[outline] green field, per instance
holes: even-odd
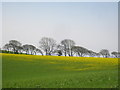
[[[3,79],[2,84],[3,88],[114,88],[118,87],[118,59],[116,58],[103,58],[83,57],[74,57],[54,56],[47,56],[31,55],[27,55],[7,54],[1,54],[2,56],[2,71],[3,69],[2,78]]]

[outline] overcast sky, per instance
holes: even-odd
[[[7,2],[2,4],[2,21],[3,27],[2,36],[3,41],[2,46],[10,40],[17,40],[21,42],[23,44],[32,44],[36,46],[37,47],[39,46],[39,42],[42,37],[49,37],[53,38],[58,42],[56,43],[60,43],[61,40],[66,39],[71,39],[75,41],[77,46],[78,45],[85,47],[94,51],[98,52],[102,49],[107,49],[111,51],[117,51],[118,47],[118,3],[116,2],[88,2],[81,2],[75,3],[71,2],[62,2],[56,3],[52,2],[48,3],[49,2],[43,3],[41,2],[37,3],[33,2],[29,2],[25,3],[26,2],[20,3],[21,2],[15,3],[16,2],[10,3]]]

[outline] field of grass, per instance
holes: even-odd
[[[114,58],[103,58],[83,57],[73,57],[55,56],[51,56],[27,55],[7,54],[1,54],[2,56],[2,71],[3,69],[2,76],[3,79],[2,84],[3,88],[114,88],[118,87],[118,59]]]

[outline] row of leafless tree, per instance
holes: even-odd
[[[51,55],[66,56],[78,56],[82,57],[86,56],[95,57],[100,57],[102,56],[106,58],[111,56],[110,55],[110,54],[108,50],[107,49],[103,49],[98,53],[97,53],[93,51],[80,46],[76,46],[74,41],[70,39],[65,39],[60,42],[60,44],[57,44],[55,40],[51,38],[45,37],[43,37],[39,42],[39,48],[37,48],[33,45],[27,45],[29,44],[22,45],[19,41],[15,40],[10,40],[9,43],[5,44],[3,48],[3,50],[6,50],[7,52],[11,52],[11,51],[16,54],[21,53],[29,54],[34,55],[38,54],[45,55]],[[118,58],[120,56],[120,52],[112,52],[111,55],[112,55],[116,58]]]

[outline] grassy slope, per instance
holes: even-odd
[[[20,87],[29,88],[40,88],[38,87],[45,88],[89,88],[113,88],[118,86],[118,59],[108,58],[99,58],[71,57],[66,57],[60,56],[62,57],[56,56],[42,56],[26,55],[22,55],[6,54],[2,54],[3,62],[3,88],[8,88],[12,87],[16,88]]]

